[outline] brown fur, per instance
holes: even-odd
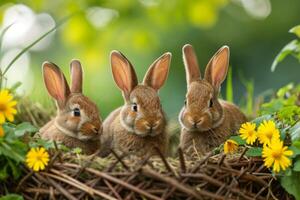
[[[43,66],[45,84],[49,93],[56,101],[58,106],[57,116],[40,129],[40,134],[43,139],[58,141],[70,148],[80,147],[84,153],[89,154],[93,153],[98,149],[100,149],[100,135],[102,132],[102,124],[99,115],[99,111],[95,103],[81,93],[82,91],[82,70],[79,61],[72,61],[71,65],[72,81],[72,86],[70,90],[63,74],[57,66],[51,63],[46,62]],[[80,116],[75,116],[74,111],[75,108],[80,110]]]
[[[51,126],[47,127],[47,129],[40,129],[40,133],[42,138],[47,140],[51,140],[61,142],[66,146],[70,148],[73,148],[78,147],[82,149],[84,153],[89,154],[91,154],[98,150],[100,147],[100,139],[98,140],[82,141],[76,138],[70,137],[66,135],[60,131],[54,126],[52,125],[54,122],[53,120],[48,123],[51,123]]]
[[[111,55],[112,59],[112,66],[113,76],[118,87],[122,90],[125,104],[111,113],[106,119],[103,124],[103,135],[101,140],[104,154],[108,153],[108,149],[112,148],[112,149],[142,157],[156,154],[155,147],[159,149],[162,153],[166,153],[168,138],[165,130],[166,126],[165,116],[163,112],[157,92],[163,84],[167,77],[170,59],[170,54],[165,54],[154,62],[149,69],[144,79],[143,83],[138,85],[135,72],[129,61],[119,52],[113,51]],[[136,105],[136,110],[132,109]]]
[[[229,53],[229,49],[226,47],[221,48],[211,59],[207,66],[204,79],[201,79],[201,75],[194,51],[191,45],[185,45],[183,49],[188,88],[186,99],[186,105],[183,107],[179,116],[179,120],[182,126],[180,142],[180,146],[190,155],[196,154],[200,156],[220,145],[232,134],[239,128],[240,124],[247,120],[244,114],[240,111],[238,107],[228,102],[218,99],[220,86],[226,76],[228,65]]]
[[[213,129],[206,131],[201,132],[199,131],[188,131],[182,127],[181,133],[180,144],[185,151],[193,154],[202,155],[209,151],[213,150],[216,147],[225,142],[225,140],[239,128],[240,124],[247,120],[245,116],[240,112],[238,107],[232,104],[225,101],[220,101],[224,111],[224,121],[228,121],[230,123],[225,123]]]
[[[104,134],[103,137],[107,136],[109,133],[109,139],[102,139],[110,143],[110,148],[123,152],[127,153],[131,153],[140,157],[157,154],[154,147],[157,147],[162,153],[166,153],[167,147],[167,143],[168,139],[165,130],[165,124],[163,125],[164,129],[161,134],[154,137],[150,136],[141,137],[133,133],[128,132],[122,125],[120,121],[120,113],[122,106],[113,112],[104,122],[103,129]]]

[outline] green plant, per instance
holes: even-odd
[[[22,139],[25,133],[32,133],[38,130],[29,123],[25,122],[18,125],[10,124],[12,123],[7,123],[3,124],[4,136],[0,138],[0,167],[1,165],[0,172],[0,180],[4,180],[12,175],[16,180],[21,174],[20,163],[24,162],[26,154],[28,150],[28,145],[22,141]]]
[[[226,100],[230,102],[233,102],[234,101],[233,96],[233,90],[232,75],[232,67],[230,67],[228,71],[227,79],[226,84]]]
[[[27,46],[20,51],[9,63],[4,69],[3,72],[1,69],[0,72],[0,90],[2,87],[3,80],[5,76],[5,75],[14,63],[25,53],[31,48],[38,43],[43,39],[56,30],[69,19],[69,18],[74,15],[71,15],[64,18],[57,23],[56,26],[55,26],[46,32]],[[13,24],[10,24],[10,25],[4,28],[0,34],[0,55],[1,55],[2,45],[2,41],[4,36],[9,28],[13,26]],[[0,58],[1,60],[1,57]]]
[[[276,57],[271,67],[271,71],[275,71],[276,67],[277,67],[278,63],[282,62],[287,56],[291,55],[296,58],[300,63],[300,25],[298,25],[289,30],[289,32],[295,34],[298,38],[293,40],[283,47],[283,48],[280,52]]]
[[[16,194],[10,194],[0,197],[0,200],[21,200],[25,199],[21,196]]]
[[[276,126],[280,133],[280,140],[284,141],[284,143],[293,153],[290,159],[292,160],[292,165],[285,170],[283,170],[276,174],[279,178],[282,185],[286,190],[288,192],[293,195],[296,199],[300,199],[300,192],[297,186],[300,185],[300,121],[299,117],[300,113],[300,107],[296,104],[298,104],[298,95],[300,91],[300,85],[288,84],[278,90],[275,96],[270,101],[263,104],[261,106],[259,114],[261,114],[251,122],[259,126],[264,120],[270,120],[275,122]],[[229,139],[235,140],[239,145],[247,146],[248,148],[246,155],[252,157],[261,157],[263,148],[257,142],[252,145],[247,145],[245,141],[239,136],[233,136]]]

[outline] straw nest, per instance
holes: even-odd
[[[119,155],[113,151],[108,158],[101,158],[97,156],[97,153],[91,156],[86,156],[69,153],[65,154],[58,151],[52,152],[52,158],[49,165],[45,171],[41,172],[33,172],[24,166],[22,169],[26,175],[14,186],[14,191],[21,194],[27,199],[111,199],[152,199],[156,200],[161,199],[289,199],[291,198],[281,187],[279,183],[273,175],[264,167],[263,162],[260,158],[248,158],[244,155],[244,151],[238,155],[234,155],[229,157],[223,154],[212,155],[211,152],[201,159],[193,160],[187,160],[183,153],[179,149],[177,158],[167,158],[160,154],[159,156],[140,160],[131,156]]]

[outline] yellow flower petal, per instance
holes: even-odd
[[[273,165],[273,171],[276,173],[280,172],[280,170],[285,170],[291,165],[292,161],[287,157],[290,156],[294,153],[290,150],[288,150],[288,147],[284,146],[283,147],[283,142],[278,139],[279,138],[274,137],[270,142],[269,144],[265,144],[263,147],[262,156],[264,159],[264,165],[269,168],[271,168]]]
[[[245,140],[246,140],[246,143],[251,145],[256,141],[257,137],[257,133],[255,129],[256,129],[256,124],[248,122],[247,122],[243,124],[242,123],[240,130],[239,129],[240,137]]]
[[[44,170],[47,165],[48,165],[49,159],[49,155],[47,151],[42,147],[40,148],[35,148],[29,149],[31,150],[27,153],[26,160],[27,166],[35,171],[37,171]]]
[[[0,124],[3,124],[5,121],[4,113],[0,112]]]
[[[14,115],[17,114],[17,110],[15,108],[17,101],[13,100],[13,95],[9,93],[9,91],[5,89],[0,91],[0,123],[4,123],[5,122],[5,118],[9,121],[13,121],[14,119]]]
[[[5,115],[8,120],[8,121],[13,122],[14,120],[14,116],[10,113],[5,113]]]
[[[228,140],[224,143],[224,153],[226,154],[230,153],[234,153],[236,150],[237,152],[238,146],[237,142],[236,142],[233,140],[230,139]]]
[[[258,130],[257,135],[260,143],[265,145],[265,144],[269,145],[270,144],[272,139],[280,139],[280,136],[279,131],[276,127],[276,123],[275,125],[274,121],[269,120],[269,121],[264,120],[260,125],[258,128]]]

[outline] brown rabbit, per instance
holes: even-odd
[[[70,66],[72,83],[70,89],[64,75],[61,71],[55,64],[48,62],[43,62],[43,76],[45,84],[49,94],[56,100],[57,108],[57,116],[43,127],[39,131],[42,138],[61,142],[68,147],[72,148],[77,147],[81,148],[85,154],[89,154],[93,153],[100,148],[100,135],[102,132],[102,125],[97,106],[88,98],[82,94],[82,84],[83,74],[81,65],[79,61],[73,60]]]
[[[142,84],[138,84],[138,80],[135,71],[133,67],[126,57],[117,51],[111,51],[111,64],[113,77],[117,85],[122,91],[125,104],[111,113],[106,119],[103,124],[104,131],[102,140],[106,150],[111,148],[115,150],[131,154],[142,157],[148,155],[152,155],[156,153],[154,147],[157,147],[162,153],[166,153],[168,137],[165,131],[166,125],[166,121],[164,113],[162,109],[158,94],[158,90],[163,86],[168,74],[171,57],[171,53],[166,53],[156,60],[150,67],[145,76]]]
[[[246,121],[245,115],[240,111],[238,107],[228,102],[218,99],[219,95],[220,87],[226,77],[229,63],[229,47],[224,46],[218,50],[209,62],[206,68],[204,79],[201,78],[200,70],[198,64],[196,55],[191,45],[188,44],[183,47],[183,56],[186,73],[187,85],[187,91],[185,104],[180,113],[179,118],[182,128],[181,132],[180,145],[185,151],[191,154],[202,155],[223,143],[229,135],[235,132],[239,128],[240,124]]]

